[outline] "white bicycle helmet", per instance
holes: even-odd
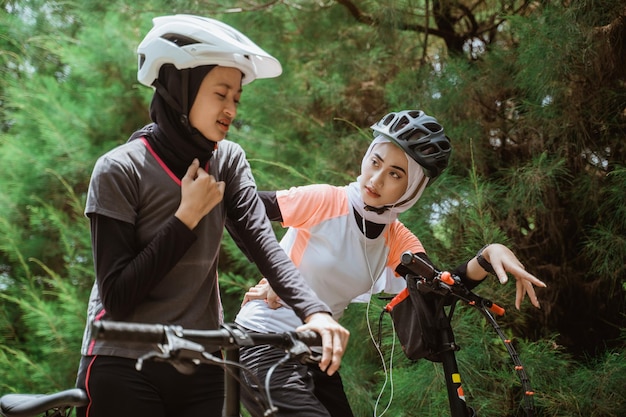
[[[258,78],[273,78],[283,73],[280,62],[262,49],[239,31],[228,25],[214,19],[192,15],[178,14],[177,15],[157,17],[153,19],[153,27],[138,46],[138,81],[147,86],[151,86],[158,77],[161,66],[165,64],[172,64],[178,69],[192,68],[204,65],[217,65],[237,68],[243,73],[242,84],[247,84]]]
[[[381,134],[398,144],[413,159],[424,168],[426,175],[433,180],[440,175],[447,166],[451,151],[450,139],[444,133],[444,129],[434,117],[426,115],[422,110],[405,110],[400,112],[389,113],[371,127],[374,131],[375,136]]]

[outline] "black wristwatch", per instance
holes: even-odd
[[[482,254],[483,250],[490,244],[488,244],[483,247],[477,252],[476,257],[478,264],[487,272],[495,275],[495,271],[493,267],[490,262],[488,262],[483,256]]]

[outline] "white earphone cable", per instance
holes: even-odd
[[[372,283],[370,288],[369,295],[370,296],[366,307],[366,319],[369,335],[370,338],[376,349],[380,359],[384,374],[384,381],[376,400],[374,407],[374,417],[382,417],[389,409],[393,400],[394,391],[393,378],[393,359],[395,347],[395,328],[393,328],[393,338],[389,361],[389,367],[387,367],[385,356],[375,338],[369,318],[369,314],[374,287],[378,276],[374,276],[369,261],[367,249],[367,242],[366,223],[364,218],[362,218],[362,228],[364,240],[364,251],[369,274]],[[390,388],[389,400],[380,414],[378,414],[378,408],[382,397],[385,391],[388,383]]]

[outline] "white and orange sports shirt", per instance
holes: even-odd
[[[350,302],[368,300],[370,295],[384,291],[391,294],[399,293],[406,285],[403,278],[394,273],[404,251],[424,252],[422,244],[413,233],[397,220],[386,226],[378,237],[371,239],[366,237],[356,219],[347,194],[347,188],[322,184],[297,187],[277,192],[276,196],[283,219],[282,225],[289,228],[280,244],[298,268],[316,294],[331,308],[334,319],[339,319]],[[288,306],[272,310],[264,300],[255,300],[244,304],[236,319],[237,323],[251,330],[265,333],[291,331],[303,323]]]

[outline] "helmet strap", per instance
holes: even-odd
[[[189,69],[182,69],[181,72],[182,99],[181,120],[185,125],[189,126],[189,119],[188,121],[189,115],[188,101],[189,87]]]
[[[169,93],[165,87],[160,83],[157,78],[153,83],[156,91],[168,104],[172,109],[181,114],[185,114],[181,110],[180,106]]]

